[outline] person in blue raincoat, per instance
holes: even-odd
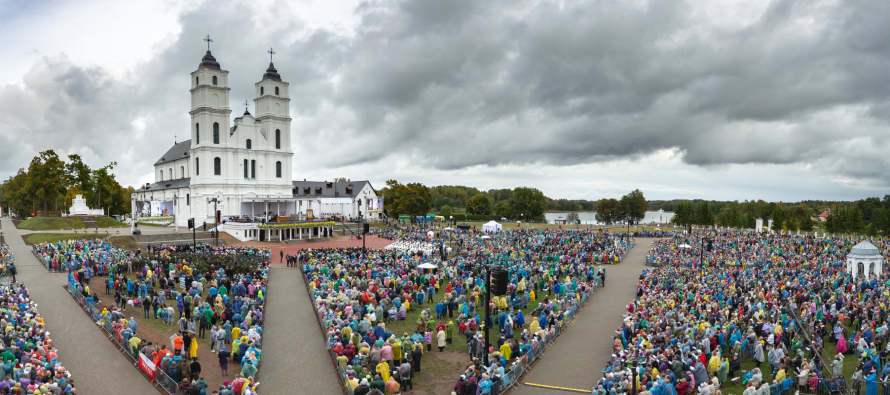
[[[875,369],[872,369],[865,378],[866,388],[865,395],[877,395],[877,373]]]

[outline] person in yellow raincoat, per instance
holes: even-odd
[[[707,372],[713,377],[719,369],[720,361],[719,351],[712,353],[711,357],[708,362]]]
[[[189,357],[192,358],[197,358],[198,345],[197,338],[192,336],[189,348]]]
[[[512,350],[509,344],[510,343],[504,342],[500,347],[499,349],[501,353],[507,361],[509,361],[511,357],[512,353]]]
[[[385,361],[382,361],[376,365],[375,371],[379,374],[380,374],[384,382],[388,381],[390,374],[389,364]]]

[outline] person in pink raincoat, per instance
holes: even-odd
[[[843,354],[847,352],[847,343],[844,335],[841,333],[838,339],[837,345],[835,346],[836,352]]]

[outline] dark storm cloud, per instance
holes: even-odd
[[[339,73],[344,77],[336,101],[356,114],[353,129],[340,131],[365,150],[359,161],[393,152],[413,152],[424,161],[440,168],[458,168],[478,164],[547,162],[569,164],[650,152],[665,148],[679,148],[688,163],[707,165],[730,163],[842,163],[826,169],[857,177],[877,173],[857,171],[855,150],[842,149],[842,143],[856,136],[886,151],[887,125],[871,125],[871,116],[886,117],[890,90],[890,25],[884,23],[890,4],[882,1],[827,2],[809,1],[774,1],[753,24],[737,28],[703,25],[691,12],[694,4],[673,1],[635,2],[515,2],[379,2],[359,9],[363,17],[359,35],[353,40]],[[824,122],[826,112],[856,112],[846,123]],[[873,156],[877,168],[887,167],[887,159]]]
[[[46,58],[24,78],[24,86],[0,87],[0,138],[29,135],[25,147],[58,146],[102,160],[129,161],[121,170],[131,179],[146,172],[177,135],[181,141],[188,132],[188,73],[196,68],[205,49],[202,36],[212,34],[216,59],[230,72],[231,106],[235,117],[243,113],[243,101],[254,96],[253,86],[268,65],[267,48],[276,47],[275,65],[290,87],[296,166],[311,163],[332,167],[378,162],[397,156],[410,158],[416,165],[440,169],[462,169],[478,165],[571,165],[647,155],[665,149],[676,149],[687,163],[708,167],[730,164],[799,164],[842,177],[887,184],[890,110],[890,3],[882,0],[824,1],[774,1],[748,23],[724,23],[698,11],[702,3],[677,1],[374,1],[363,2],[355,11],[359,21],[351,35],[307,26],[312,15],[290,15],[283,6],[265,14],[251,7],[209,2],[181,17],[181,32],[155,57],[121,78],[112,78],[100,69],[74,65],[62,58]],[[3,158],[21,156],[19,149],[2,144]],[[132,124],[137,118],[146,126],[143,132]]]

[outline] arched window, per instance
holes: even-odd
[[[174,179],[175,177],[174,173],[172,168],[168,168],[168,174],[170,179]]]
[[[276,86],[275,89],[275,94],[276,96],[279,95],[279,87]]]
[[[160,170],[159,181],[163,181],[163,170]]]
[[[219,138],[220,140],[219,131],[219,124],[215,122],[213,125],[213,143],[215,144],[219,144]]]
[[[212,76],[212,83],[214,86],[217,85],[217,76]]]
[[[186,204],[187,206],[190,205],[190,194],[187,194],[186,197]]]
[[[253,178],[255,179],[256,162],[255,160],[251,160],[251,178]]]
[[[199,125],[200,124],[196,123],[195,128],[195,140],[196,138],[195,145],[200,144],[200,130]]]
[[[214,160],[214,175],[221,175],[221,158],[217,157],[215,157]]]
[[[279,129],[276,129],[275,134],[275,145],[276,149],[280,149],[281,147],[281,133]]]
[[[281,178],[282,176],[282,163],[281,161],[277,161],[276,164],[276,176],[277,178]]]
[[[246,149],[252,149],[252,143],[251,139],[247,139],[246,142]]]
[[[248,164],[248,159],[244,159],[243,162],[243,170],[244,178],[247,179],[249,174],[248,171],[249,171]]]
[[[195,78],[195,84],[198,85],[199,85],[199,78],[197,75]]]
[[[199,163],[199,158],[196,157],[195,160],[195,175],[199,175],[199,168],[200,170]]]
[[[181,166],[180,171],[181,169],[181,177],[179,178],[185,178],[186,176],[184,170],[184,166]]]
[[[262,96],[264,93],[264,87],[260,87],[260,95]]]

